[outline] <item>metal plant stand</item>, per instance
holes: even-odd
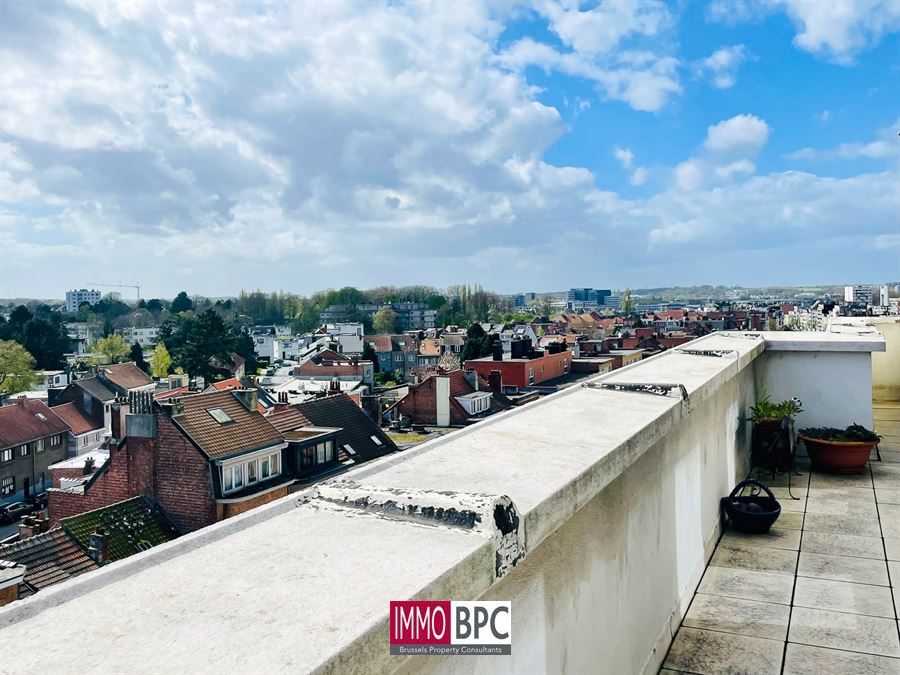
[[[766,428],[755,423],[752,434],[751,467],[747,475],[749,479],[755,468],[758,479],[763,471],[769,472],[772,478],[782,475],[788,475],[788,493],[791,499],[800,499],[792,494],[792,476],[801,474],[795,471],[795,456],[796,448],[794,426],[793,419],[784,416],[776,429]]]

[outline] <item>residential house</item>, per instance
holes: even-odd
[[[117,329],[115,332],[123,337],[124,340],[130,345],[137,343],[144,349],[155,346],[159,338],[159,326],[145,327],[130,326]]]
[[[489,415],[510,408],[511,404],[501,395],[492,391],[487,379],[470,372],[456,371],[432,375],[419,384],[410,387],[408,394],[387,410],[393,418],[407,418],[411,424],[443,427],[468,425]]]
[[[505,327],[499,333],[504,352],[511,353],[511,343],[515,341],[528,340],[530,345],[538,345],[538,336],[532,326],[528,324],[520,324],[518,325]]]
[[[69,402],[73,403],[96,424],[102,424],[107,434],[111,433],[112,427],[111,406],[116,397],[124,397],[133,392],[152,392],[156,389],[153,380],[132,362],[97,367],[95,375],[74,381],[59,392],[55,391],[51,392],[50,405],[54,406]]]
[[[364,327],[362,323],[358,322],[326,323],[321,330],[333,340],[337,342],[340,346],[341,352],[349,354],[361,354],[364,346]]]
[[[440,340],[433,338],[426,338],[420,341],[417,362],[418,368],[425,368],[436,367],[441,356],[441,349]]]
[[[464,364],[465,370],[473,370],[495,386],[496,376],[491,374],[499,372],[501,391],[539,385],[569,373],[573,354],[560,343],[552,344],[545,350],[531,350],[529,340],[521,340],[522,347],[517,347],[518,343],[514,343],[511,358],[507,358],[499,344],[495,345],[492,356],[468,360]]]
[[[111,447],[109,458],[81,488],[49,489],[49,514],[53,521],[139,495],[147,496],[164,509],[181,531],[190,532],[287,494],[287,488],[294,478],[283,473],[282,451],[286,446],[283,436],[258,411],[256,389],[216,391],[155,403],[148,394],[131,394],[127,404],[116,403],[115,427],[123,423],[124,429],[114,428],[113,437],[123,439]]]
[[[91,452],[101,446],[107,436],[105,427],[87,415],[74,403],[70,402],[53,406],[52,411],[65,422],[69,428],[67,439],[67,454],[69,458]]]
[[[48,469],[50,465],[66,458],[67,454],[69,426],[43,402],[20,397],[10,405],[0,407],[0,504],[26,500],[49,487],[51,478]]]
[[[363,360],[356,356],[350,357],[331,350],[323,350],[306,362],[293,368],[292,374],[294,378],[303,381],[328,382],[335,380],[347,382],[360,382],[367,386],[374,386],[374,365],[372,361]]]

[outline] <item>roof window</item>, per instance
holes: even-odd
[[[223,409],[219,408],[213,408],[206,411],[220,424],[225,424],[235,422]]]

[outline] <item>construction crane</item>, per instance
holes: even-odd
[[[91,283],[90,286],[95,287],[108,287],[127,288],[131,288],[136,289],[138,303],[141,299],[140,291],[142,287],[138,284],[125,284],[117,283],[119,284],[97,283]]]

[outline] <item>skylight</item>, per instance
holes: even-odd
[[[40,419],[44,421],[48,420],[47,419],[42,413],[36,413],[36,416]]]
[[[377,437],[377,436],[373,435],[369,438],[378,446],[382,446],[383,444],[381,440]]]
[[[223,409],[219,408],[214,408],[206,410],[219,424],[223,424],[230,423],[234,421]]]
[[[350,455],[354,455],[357,453],[356,452],[349,444],[345,444],[344,446],[344,450]]]

